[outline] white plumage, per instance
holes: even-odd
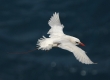
[[[81,41],[77,38],[64,34],[63,31],[64,26],[61,24],[59,17],[59,13],[56,13],[56,11],[50,19],[48,23],[51,28],[48,32],[47,34],[49,34],[49,38],[47,38],[43,36],[43,38],[39,39],[37,43],[38,49],[45,50],[49,50],[53,48],[51,47],[58,47],[69,51],[73,53],[77,60],[78,60],[83,63],[88,64],[96,64],[92,62],[88,57],[85,52],[86,51],[84,51],[80,48],[75,45],[80,45],[84,46],[84,44],[80,42]]]

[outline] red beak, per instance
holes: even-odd
[[[84,46],[86,46],[84,44],[80,42],[79,45]]]

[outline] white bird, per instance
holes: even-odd
[[[61,23],[59,17],[59,13],[56,13],[56,11],[50,19],[48,23],[51,28],[48,32],[47,34],[49,34],[49,38],[44,37],[39,39],[36,45],[37,45],[38,49],[45,50],[49,50],[53,48],[51,47],[58,47],[69,51],[73,53],[77,60],[78,60],[83,63],[88,64],[97,64],[93,62],[92,62],[86,54],[85,51],[84,51],[80,48],[75,45],[79,45],[86,46],[82,43],[81,43],[79,39],[75,37],[74,37],[64,34],[63,29],[64,27]]]

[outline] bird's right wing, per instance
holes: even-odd
[[[84,51],[80,48],[76,46],[71,43],[67,42],[66,42],[64,43],[63,43],[60,45],[58,47],[69,51],[73,53],[77,60],[78,60],[83,63],[88,64],[96,64],[92,62],[86,54],[85,51]]]
[[[63,30],[64,27],[61,23],[59,17],[59,13],[56,13],[56,11],[50,19],[48,23],[51,28],[48,32],[47,34],[50,34],[49,37],[61,36],[64,35]]]

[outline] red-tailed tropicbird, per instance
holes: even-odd
[[[77,60],[78,60],[83,63],[88,64],[97,64],[93,62],[92,62],[86,54],[85,51],[75,45],[79,45],[86,46],[82,43],[81,43],[79,39],[75,37],[64,34],[63,29],[64,28],[63,24],[61,24],[59,17],[59,13],[57,13],[55,12],[48,22],[48,23],[51,28],[48,32],[47,34],[49,34],[49,38],[47,38],[43,36],[43,38],[40,38],[37,43],[37,45],[38,49],[45,50],[49,50],[53,48],[51,47],[58,47],[69,51],[73,53]]]

